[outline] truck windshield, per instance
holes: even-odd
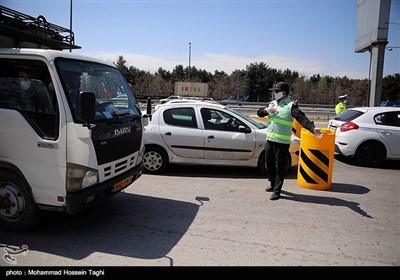
[[[72,113],[75,120],[80,121],[79,93],[83,91],[89,91],[94,93],[96,97],[96,112],[95,121],[107,120],[124,116],[140,116],[140,111],[137,102],[129,85],[119,70],[114,67],[102,64],[87,61],[58,58],[56,61],[56,67],[69,103],[72,109]]]

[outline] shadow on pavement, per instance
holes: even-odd
[[[183,165],[171,165],[160,175],[165,176],[179,176],[186,177],[223,178],[233,178],[256,179],[267,179],[269,175],[263,175],[257,168],[241,167],[231,167],[209,166]],[[297,166],[292,166],[288,171],[285,177],[287,179],[297,179]],[[156,174],[151,176],[158,176]]]
[[[335,154],[334,157],[335,159],[340,161],[346,164],[359,167],[362,168],[366,168],[383,169],[396,170],[400,170],[400,160],[385,160],[381,166],[377,167],[363,167],[358,164],[355,159],[351,157],[347,157],[340,154]]]
[[[332,183],[331,189],[328,191],[333,192],[341,193],[358,194],[365,194],[369,192],[371,190],[363,186],[358,185],[346,184],[336,183]]]
[[[62,213],[48,212],[44,220],[36,227],[27,232],[22,233],[6,232],[0,229],[1,243],[17,247],[25,243],[29,249],[78,260],[82,259],[96,252],[100,252],[115,255],[146,259],[156,259],[165,257],[184,235],[195,218],[200,207],[204,201],[208,201],[208,197],[196,197],[192,203],[125,193],[121,193],[86,211],[72,215]]]
[[[282,194],[281,199],[285,199],[305,203],[309,203],[326,205],[333,206],[346,207],[365,217],[374,218],[371,216],[359,207],[359,203],[345,200],[338,198],[334,197],[330,197],[311,195],[297,194],[282,190]]]
[[[167,168],[161,175],[166,176],[171,176],[194,177],[201,177],[224,178],[253,178],[255,179],[266,178],[257,168],[241,167],[202,166],[194,165],[174,165],[170,164]]]

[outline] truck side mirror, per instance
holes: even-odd
[[[90,123],[95,119],[96,105],[96,98],[94,92],[89,92],[83,91],[81,92],[80,93],[80,116],[83,121],[84,121],[84,125],[88,127],[89,129],[91,128]]]
[[[152,98],[148,97],[147,102],[147,108],[146,113],[149,117],[150,121],[151,119],[151,111],[152,110],[151,106],[152,108],[151,103],[151,99]]]
[[[152,117],[151,113],[152,109],[151,99],[149,96],[147,100],[146,113],[143,117],[144,118],[148,118],[151,122]]]

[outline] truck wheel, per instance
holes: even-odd
[[[143,161],[145,170],[144,171],[149,174],[158,174],[162,172],[166,169],[168,162],[168,158],[166,153],[163,149],[153,146],[149,146],[145,148],[144,158]]]
[[[0,227],[12,231],[23,231],[28,229],[34,225],[38,220],[40,211],[36,204],[35,204],[28,186],[24,181],[14,173],[3,170],[0,170]]]

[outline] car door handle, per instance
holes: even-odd
[[[165,133],[166,136],[171,136],[173,134],[170,132]]]
[[[389,131],[381,131],[382,134],[387,136],[393,134]]]
[[[214,139],[214,137],[215,136],[211,135],[206,138],[210,139]]]

